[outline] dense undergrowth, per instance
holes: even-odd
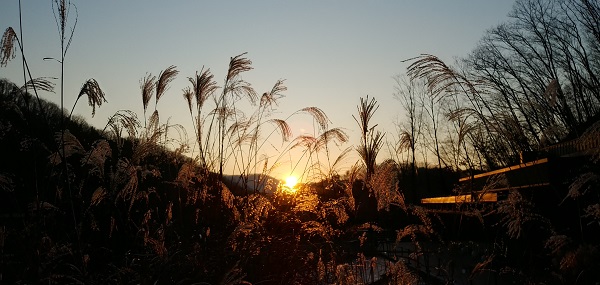
[[[355,199],[351,191],[367,191],[358,179],[354,185],[337,177],[315,184],[303,185],[294,195],[280,188],[270,195],[256,194],[236,196],[221,182],[217,173],[212,173],[182,154],[159,145],[148,146],[143,139],[119,138],[89,126],[83,121],[68,121],[64,139],[65,156],[61,157],[61,131],[59,126],[47,124],[59,121],[59,108],[42,100],[40,105],[21,89],[8,81],[1,81],[2,146],[4,159],[1,166],[2,182],[2,274],[4,282],[15,283],[148,283],[169,283],[192,284],[202,281],[214,284],[237,284],[242,280],[273,283],[328,283],[350,274],[337,272],[348,262],[355,258],[361,248],[344,244],[356,240],[361,223],[356,223]],[[400,192],[390,192],[384,189],[395,186],[392,178],[389,185],[374,186],[380,190],[376,210],[389,211],[390,205],[404,205]],[[379,175],[393,175],[393,171],[387,169]],[[41,120],[43,115],[55,118],[50,120]],[[330,195],[318,195],[325,188]]]
[[[188,157],[158,144],[148,147],[142,139],[118,138],[88,125],[82,120],[68,120],[64,138],[66,170],[62,167],[60,126],[50,124],[59,121],[59,108],[43,100],[41,105],[15,85],[3,79],[0,86],[3,161],[0,170],[2,181],[2,281],[10,283],[111,283],[246,284],[250,283],[289,284],[353,284],[370,282],[373,251],[368,245],[373,232],[393,232],[392,240],[444,244],[476,238],[485,248],[481,262],[473,266],[473,276],[491,271],[510,280],[528,280],[535,283],[568,283],[574,280],[590,280],[598,260],[596,203],[593,197],[597,159],[583,167],[561,207],[562,211],[582,209],[585,215],[571,215],[570,221],[580,221],[582,227],[580,232],[535,205],[534,199],[515,192],[497,208],[496,218],[483,217],[478,207],[463,208],[464,218],[485,223],[482,230],[466,229],[456,232],[452,221],[406,202],[398,186],[412,182],[402,182],[401,169],[392,161],[377,164],[367,185],[358,172],[303,185],[293,193],[280,185],[269,193],[245,194],[242,188],[231,189],[220,181],[219,174],[207,171]],[[386,261],[388,274],[381,282],[409,282],[397,284],[417,284],[418,274],[400,262]],[[54,120],[41,120],[42,113]],[[579,201],[579,207],[573,207],[572,199]],[[453,280],[448,274],[440,280]]]

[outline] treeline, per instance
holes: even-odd
[[[459,170],[490,170],[518,163],[521,152],[541,151],[546,146],[578,137],[589,127],[600,119],[600,49],[600,5],[597,1],[577,0],[546,1],[542,0],[525,1],[519,0],[514,5],[508,21],[488,30],[470,54],[452,66],[433,55],[425,54],[410,60],[406,78],[398,76],[396,96],[402,104],[406,117],[399,125],[398,134],[393,149],[401,161],[413,164],[418,163]]]
[[[520,163],[522,158],[533,159],[551,156],[551,145],[577,139],[578,143],[597,146],[600,135],[600,2],[584,0],[517,0],[508,21],[488,30],[470,54],[452,66],[434,55],[424,54],[410,60],[406,77],[398,76],[395,95],[403,107],[405,118],[398,124],[397,137],[389,146],[408,178],[402,189],[413,197],[426,196],[423,186],[413,182],[424,176],[423,168],[446,169],[467,176]],[[600,200],[598,194],[600,187],[600,147],[590,147],[581,157],[552,161],[557,164],[555,170],[550,170],[552,185],[539,189],[513,189],[487,213],[481,205],[461,205],[453,209],[461,217],[485,215],[481,222],[490,244],[487,253],[473,269],[471,278],[478,272],[493,272],[499,277],[508,272],[516,273],[518,281],[536,284],[583,284],[598,281]],[[444,176],[439,175],[437,180],[442,181]]]

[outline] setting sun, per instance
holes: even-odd
[[[285,186],[290,187],[288,188],[293,189],[296,184],[298,183],[298,179],[294,176],[290,176],[286,178],[285,182]]]

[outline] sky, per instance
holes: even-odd
[[[192,134],[190,119],[181,90],[189,84],[187,78],[204,68],[210,68],[218,83],[222,84],[231,57],[246,52],[254,69],[243,74],[243,79],[250,82],[259,95],[270,90],[277,80],[285,78],[286,91],[275,116],[285,118],[298,109],[311,106],[319,107],[330,117],[330,126],[344,129],[350,137],[350,147],[358,144],[360,134],[353,118],[361,97],[375,98],[380,106],[372,121],[392,140],[396,130],[395,126],[404,116],[400,103],[394,98],[395,76],[404,74],[409,63],[403,61],[425,53],[434,55],[451,64],[457,58],[467,56],[487,30],[507,20],[514,1],[498,0],[359,1],[355,0],[289,1],[167,1],[145,0],[113,1],[71,1],[77,8],[77,23],[72,42],[65,59],[65,107],[70,110],[83,83],[90,78],[96,79],[105,93],[108,103],[103,104],[93,117],[85,99],[76,106],[75,113],[84,117],[94,126],[103,128],[109,117],[118,110],[127,109],[142,114],[140,79],[148,73],[156,75],[170,65],[176,65],[180,72],[158,105],[161,118],[170,117],[171,122],[182,124]],[[60,65],[55,61],[43,61],[45,57],[60,58],[60,43],[51,0],[41,1],[22,1],[23,38],[25,54],[34,77],[60,77]],[[18,0],[3,0],[0,6],[0,30],[12,27],[19,33]],[[23,85],[22,68],[18,56],[0,70],[0,77]],[[312,131],[312,121],[307,117],[289,121],[295,136]],[[59,94],[42,94],[44,98],[59,103]],[[358,158],[350,155],[347,162],[352,165]],[[71,22],[76,17],[72,11]]]

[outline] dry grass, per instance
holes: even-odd
[[[111,138],[117,140],[118,145],[122,146],[123,138],[137,138],[138,130],[141,126],[136,114],[129,110],[122,110],[118,111],[110,117],[103,131],[103,134],[109,127],[111,131]],[[125,137],[123,133],[123,129],[127,132],[127,136]]]
[[[15,51],[16,51],[15,41],[18,41],[17,35],[12,27],[8,27],[5,31],[2,37],[0,44],[0,67],[6,66],[9,60],[13,59],[16,55]]]
[[[301,109],[297,112],[302,112],[310,114],[321,129],[321,130],[325,130],[328,129],[328,125],[330,121],[326,115],[320,108],[314,107],[306,107]]]
[[[402,209],[406,209],[406,205],[404,200],[404,196],[400,191],[398,184],[398,176],[399,170],[396,163],[391,160],[386,160],[378,165],[375,169],[375,171],[368,182],[369,187],[373,192],[377,201],[377,210],[380,211],[382,210],[389,211],[392,205],[400,206]]]
[[[292,168],[292,173],[297,169],[301,162],[305,161],[305,165],[301,175],[303,179],[310,181],[331,180],[334,176],[338,174],[342,163],[346,157],[350,152],[350,148],[343,149],[334,160],[331,156],[330,144],[333,143],[339,148],[340,146],[348,141],[348,135],[342,130],[338,128],[325,130],[316,137],[309,135],[298,135],[291,143],[290,150],[301,148],[302,154],[300,158]]]
[[[439,58],[430,54],[423,54],[418,57],[407,60],[408,61],[414,61],[407,69],[407,74],[411,80],[422,79],[426,80],[429,93],[434,94],[434,96],[447,96],[458,90],[464,93],[476,94],[477,91],[473,82],[462,75],[458,71],[447,65]]]
[[[201,111],[205,103],[209,98],[213,96],[214,92],[219,88],[214,80],[214,75],[211,74],[210,69],[202,69],[200,74],[196,73],[195,77],[187,77],[192,86],[192,88],[187,87],[184,91],[184,96],[188,102],[189,108],[192,113],[192,102],[195,97],[195,101],[197,110]]]
[[[373,98],[369,101],[368,95],[366,99],[360,98],[360,103],[357,107],[358,113],[358,120],[353,114],[353,117],[359,126],[361,135],[361,143],[358,148],[358,153],[360,156],[366,170],[366,175],[365,179],[368,181],[374,172],[376,163],[376,158],[383,145],[384,133],[374,130],[377,125],[371,126],[370,122],[378,108],[377,101]]]
[[[409,269],[403,261],[399,261],[394,263],[390,263],[390,265],[386,273],[387,277],[390,281],[389,280],[389,284],[410,285],[414,285],[419,284],[419,277],[414,272]]]
[[[28,80],[26,84],[21,87],[21,91],[25,92],[29,89],[35,90],[39,90],[49,92],[54,92],[55,83],[49,80],[55,78],[51,78],[39,77],[41,78],[37,78],[29,80]]]
[[[67,0],[52,0],[52,6],[54,15],[59,33],[61,45],[61,64],[65,63],[64,62],[64,58],[69,48],[73,38],[74,32],[76,28],[78,19],[76,6]],[[70,35],[67,31],[69,21],[71,14],[71,8],[75,9],[75,18],[73,24],[70,28]]]
[[[522,235],[526,227],[535,226],[539,227],[541,229],[547,229],[548,221],[541,215],[535,212],[535,205],[527,199],[518,191],[511,191],[508,196],[507,200],[498,203],[497,212],[500,215],[501,219],[500,223],[506,228],[508,237],[515,239],[519,239]]]
[[[59,146],[60,152],[58,151],[51,155],[50,160],[54,165],[58,165],[64,162],[63,156],[65,160],[74,155],[75,154],[84,154],[85,150],[80,142],[68,129],[63,132],[57,132],[54,137],[57,145]]]
[[[285,121],[281,119],[272,119],[267,122],[269,122],[275,125],[281,136],[282,141],[286,142],[289,141],[292,135],[292,131],[288,123]]]
[[[148,107],[148,105],[152,97],[155,84],[156,77],[151,75],[152,74],[147,74],[140,82],[140,88],[142,91],[142,101],[144,112],[145,113]]]
[[[87,95],[89,105],[92,107],[92,117],[95,115],[96,107],[100,107],[103,102],[107,102],[105,98],[105,94],[101,89],[97,81],[92,78],[85,82],[82,87],[75,102],[70,114],[69,116],[70,118],[77,102],[82,96]]]
[[[108,158],[112,157],[113,152],[111,146],[107,140],[102,139],[95,142],[91,149],[88,151],[86,156],[81,160],[82,164],[91,166],[91,169],[89,170],[90,174],[94,174],[100,177],[104,177],[105,171],[105,163]]]
[[[342,129],[327,129],[329,120],[324,112],[316,107],[308,107],[300,109],[284,119],[272,118],[280,99],[284,97],[283,93],[287,90],[283,80],[277,80],[269,92],[264,92],[259,100],[248,82],[243,81],[240,76],[244,72],[252,70],[251,63],[243,54],[231,58],[227,75],[221,93],[216,95],[217,86],[209,69],[204,69],[194,77],[188,79],[192,86],[183,89],[183,96],[194,125],[195,135],[195,147],[199,152],[196,158],[202,166],[212,171],[220,173],[226,168],[240,174],[241,185],[247,185],[250,176],[257,172],[262,177],[267,175],[280,165],[288,151],[300,146],[329,151],[327,144],[334,141],[338,145],[347,142],[348,138]],[[292,131],[288,123],[290,117],[301,113],[310,115],[323,133],[317,138],[299,137],[293,140],[287,146],[283,145],[292,139]],[[248,116],[238,108],[244,98],[250,105],[258,107]],[[267,157],[262,153],[267,147],[280,154],[274,157]],[[274,134],[279,134],[282,145],[278,146],[273,139]],[[254,181],[254,188],[258,187],[265,181],[261,178]]]
[[[159,73],[158,79],[156,83],[156,90],[155,97],[156,103],[157,105],[160,99],[168,88],[169,83],[171,83],[175,78],[179,72],[176,68],[177,67],[172,65],[167,68]]]
[[[266,92],[261,96],[260,103],[260,107],[269,108],[273,108],[273,106],[277,106],[278,104],[278,99],[282,98],[283,97],[282,92],[287,91],[287,87],[284,84],[284,80],[278,80],[273,87],[270,92]]]
[[[385,135],[370,123],[377,108],[376,100],[362,99],[355,119],[361,130],[362,143],[358,150],[364,166],[351,169],[346,180],[336,177],[340,164],[350,149],[345,149],[332,163],[329,150],[332,143],[338,146],[348,142],[348,136],[343,129],[329,127],[330,121],[321,109],[314,107],[303,108],[297,112],[311,115],[319,130],[312,135],[304,135],[292,140],[289,121],[270,117],[287,88],[281,79],[259,98],[249,83],[240,78],[243,73],[252,70],[252,63],[243,53],[231,58],[221,94],[209,68],[188,79],[191,85],[182,91],[192,119],[202,162],[187,161],[183,164],[163,152],[175,140],[168,138],[171,131],[182,130],[176,124],[162,123],[156,106],[178,73],[175,66],[168,67],[156,77],[148,74],[140,81],[144,118],[144,129],[133,111],[119,111],[110,118],[105,129],[110,128],[115,149],[108,140],[98,140],[90,147],[84,146],[68,129],[54,138],[63,152],[48,152],[42,141],[37,143],[34,163],[65,164],[67,185],[79,186],[79,196],[70,197],[77,207],[71,206],[75,230],[50,227],[64,223],[66,204],[43,202],[32,196],[23,205],[32,205],[41,222],[31,219],[18,234],[24,233],[25,246],[32,254],[24,256],[40,264],[19,263],[40,281],[84,283],[94,279],[94,275],[87,275],[92,263],[103,263],[108,255],[110,270],[95,272],[113,283],[137,283],[186,282],[211,275],[213,284],[250,284],[245,280],[249,275],[259,282],[308,284],[315,279],[322,284],[358,284],[373,281],[372,271],[377,260],[361,254],[349,258],[336,246],[342,232],[353,217],[354,202],[351,192],[353,183],[362,172],[377,201],[377,210],[386,210],[397,204],[416,222],[398,230],[397,240],[409,237],[414,241],[435,235],[432,218],[424,208],[405,204],[403,195],[398,188],[398,166],[389,161],[376,166],[376,158]],[[259,182],[280,162],[280,157],[269,157],[261,153],[270,146],[283,152],[295,147],[303,148],[308,169],[346,186],[341,198],[322,198],[315,189],[304,189],[295,195],[278,192],[272,197],[257,194],[237,198],[210,171],[228,164],[247,177],[258,170],[262,172]],[[411,79],[427,79],[429,91],[439,98],[461,93],[471,96],[479,91],[474,83],[433,55],[422,55],[408,68]],[[507,201],[500,203],[498,211],[510,238],[524,238],[527,227],[546,229],[547,221],[535,212],[535,206],[519,192],[511,192]],[[545,244],[553,255],[561,257],[559,268],[577,275],[597,250],[596,246],[574,245],[569,237],[554,233]],[[485,139],[482,128],[490,118],[475,107],[463,108],[458,103],[446,118],[457,123],[457,153],[468,152],[464,142],[470,136],[474,144]],[[580,175],[570,186],[569,198],[593,197],[599,178],[592,169]],[[69,9],[76,6],[65,0],[54,0],[55,15],[61,39],[62,63],[70,42],[67,37]],[[11,197],[17,188],[26,190],[18,195],[28,195],[30,176],[12,176],[6,167],[0,174],[0,190]],[[86,95],[93,114],[106,99],[96,80],[91,79],[83,85],[77,100]],[[388,273],[389,281],[396,284],[416,284],[419,278],[402,263],[393,263]],[[10,27],[3,35],[0,66],[15,57],[17,35]],[[47,180],[43,169],[35,167],[35,182],[49,184],[41,194],[47,198],[62,190],[62,184]],[[589,199],[583,207],[583,217],[595,222],[600,221],[600,208],[597,200]],[[23,89],[53,90],[53,84],[47,79],[31,79]],[[555,105],[559,85],[553,80],[546,90],[547,101]],[[258,108],[249,117],[239,111],[241,99]],[[405,148],[415,148],[415,137],[405,131],[400,139]],[[497,117],[510,128],[520,128],[520,121],[509,116]],[[292,147],[276,147],[269,139],[276,133]],[[491,268],[494,257],[492,253],[475,271]],[[3,250],[7,232],[3,226],[0,231],[0,246]],[[147,121],[145,114],[154,95],[155,107]],[[597,133],[588,133],[587,138],[597,138]],[[501,133],[501,127],[492,126],[494,132]],[[97,254],[107,247],[110,254]],[[327,166],[323,161],[323,150],[327,158]],[[594,162],[598,162],[600,155],[594,154]],[[157,163],[170,164],[162,169]],[[2,128],[14,127],[2,122]],[[43,213],[42,209],[51,210],[51,214]],[[169,279],[158,279],[162,273]],[[516,131],[510,135],[523,136]]]
[[[228,72],[226,78],[227,81],[234,80],[237,76],[243,72],[249,71],[253,69],[251,65],[252,65],[252,61],[244,57],[247,53],[243,53],[241,54],[231,58],[230,60]]]

